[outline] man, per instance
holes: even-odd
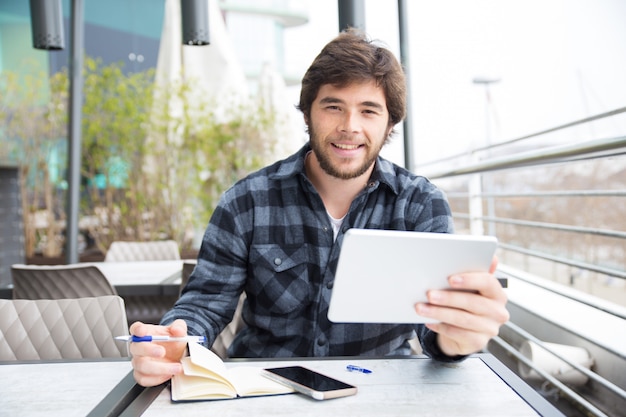
[[[425,178],[417,176],[379,157],[379,152],[405,114],[405,80],[401,66],[390,51],[373,43],[355,30],[341,34],[325,47],[304,76],[299,106],[308,128],[310,140],[298,153],[248,176],[225,193],[214,213],[204,236],[196,267],[179,301],[164,317],[160,326],[136,323],[131,326],[131,333],[140,336],[150,334],[181,336],[188,334],[206,336],[210,345],[231,318],[241,292],[248,294],[243,314],[247,327],[239,333],[229,349],[230,356],[254,357],[324,356],[410,354],[408,340],[418,335],[424,352],[435,360],[454,361],[483,348],[509,316],[505,308],[506,296],[493,274],[496,266],[495,258],[490,273],[468,273],[450,277],[449,282],[452,288],[472,291],[429,291],[427,303],[416,304],[415,308],[420,315],[434,318],[440,322],[426,325],[339,324],[330,322],[326,315],[343,235],[350,227],[452,233],[453,227],[449,207],[443,194]],[[135,379],[144,386],[159,384],[182,371],[179,361],[185,350],[184,343],[132,343],[131,348]]]

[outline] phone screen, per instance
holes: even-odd
[[[356,394],[358,392],[356,387],[301,366],[290,366],[286,367],[272,368],[265,369],[267,377],[290,387],[297,391],[309,396],[317,400],[321,400],[342,397]]]
[[[350,388],[354,387],[348,384],[318,373],[307,368],[299,366],[289,366],[291,367],[271,368],[266,370],[273,373],[317,391],[332,391]]]

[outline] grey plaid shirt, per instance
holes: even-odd
[[[449,207],[444,194],[426,179],[415,175],[379,157],[368,185],[354,200],[335,241],[330,221],[320,196],[305,175],[304,158],[310,148],[308,143],[296,154],[250,175],[237,183],[224,194],[207,227],[199,254],[198,263],[182,295],[172,310],[163,317],[162,325],[181,317],[187,322],[190,334],[207,336],[210,345],[231,319],[241,291],[245,291],[247,295],[243,316],[247,326],[237,337],[228,350],[231,357],[284,357],[410,354],[407,340],[419,335],[425,354],[440,360],[452,360],[441,353],[435,342],[435,334],[422,325],[356,324],[338,324],[328,321],[327,314],[339,252],[345,231],[351,228],[364,228],[453,233],[453,225]]]

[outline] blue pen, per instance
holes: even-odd
[[[114,339],[127,342],[153,342],[151,341],[160,342],[191,342],[202,343],[206,340],[204,336],[194,336],[174,337],[162,335],[150,335],[141,337],[133,335],[127,335],[123,336],[118,336]]]
[[[358,372],[366,374],[368,374],[372,373],[372,371],[368,369],[363,368],[358,366],[352,365],[347,365],[347,370],[353,372]]]

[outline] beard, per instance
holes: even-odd
[[[385,143],[385,140],[381,140],[379,145],[375,148],[371,148],[371,143],[367,143],[367,152],[364,160],[358,167],[351,169],[342,168],[341,164],[333,161],[333,157],[330,153],[324,146],[325,142],[317,136],[313,128],[309,126],[310,141],[310,145],[323,171],[329,175],[336,178],[346,180],[357,178],[366,173],[375,161]],[[340,136],[339,140],[343,139]]]

